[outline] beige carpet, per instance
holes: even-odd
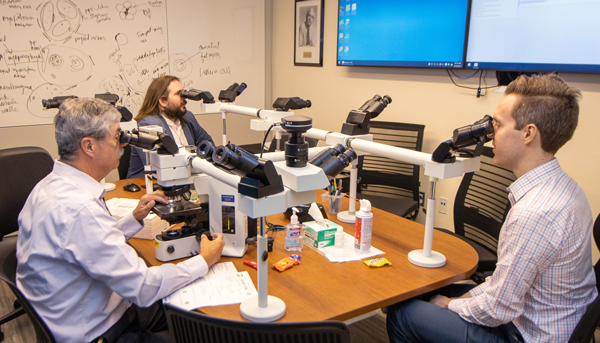
[[[389,341],[386,329],[386,319],[385,314],[381,313],[349,325],[352,343],[389,343]]]

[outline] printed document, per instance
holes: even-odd
[[[200,307],[224,305],[231,304],[240,303],[250,297],[257,296],[257,291],[247,271],[242,272],[238,272],[232,262],[226,262],[213,265],[205,276],[198,279],[178,290],[163,299],[163,303],[165,303],[188,310],[192,310]]]

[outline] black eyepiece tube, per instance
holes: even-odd
[[[255,168],[260,163],[255,156],[236,146],[228,143],[228,146],[221,145],[214,150],[212,159],[215,164],[230,172],[240,176],[245,176]]]
[[[387,106],[392,100],[390,96],[386,95],[382,97],[380,95],[376,94],[373,98],[364,103],[359,109],[359,110],[370,114],[372,119],[376,118]]]
[[[281,97],[277,98],[273,104],[273,108],[277,110],[288,111],[291,109],[293,110],[297,109],[310,108],[313,103],[309,100],[304,100],[298,97],[291,97],[287,98]]]
[[[205,159],[212,164],[213,160],[213,155],[215,147],[214,146],[210,141],[206,140],[204,140],[198,145],[197,150],[197,154],[199,158]]]
[[[237,87],[236,91],[237,93],[237,95],[239,95],[247,88],[247,84],[243,82]]]
[[[55,108],[59,108],[62,103],[66,100],[78,97],[73,95],[69,95],[67,96],[57,96],[51,99],[42,99],[42,104],[44,108],[48,109]]]
[[[353,160],[356,159],[357,155],[354,150],[348,149],[345,153],[338,155],[340,156],[333,157],[328,160],[321,165],[320,166],[323,170],[326,175],[330,177],[334,177],[338,174],[345,168],[350,165]]]
[[[452,144],[455,149],[477,144],[482,140],[489,141],[490,139],[486,135],[493,133],[492,117],[488,115],[485,115],[484,118],[477,121],[471,125],[464,126],[459,128],[455,129],[453,133]]]
[[[347,149],[341,144],[337,144],[336,146],[328,148],[328,149],[322,151],[317,155],[307,162],[316,166],[320,166],[326,161],[333,156],[336,156],[344,152]]]
[[[158,140],[158,136],[146,133],[140,132],[136,129],[129,131],[125,131],[121,132],[120,139],[120,143],[124,143],[132,145],[142,149],[150,150],[154,147]]]
[[[189,99],[195,101],[202,101],[205,103],[214,103],[215,101],[213,95],[208,91],[204,91],[191,88],[193,89],[186,90],[182,90],[180,94],[181,99],[182,98]]]
[[[154,134],[142,132],[134,128],[131,132],[127,131],[122,131],[119,139],[120,143],[129,144],[142,149],[150,150],[157,146],[170,154],[176,154],[179,150],[178,146],[170,136],[163,133]]]

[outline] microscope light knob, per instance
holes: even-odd
[[[169,245],[166,250],[167,250],[168,253],[172,254],[174,251],[175,250],[174,245]]]

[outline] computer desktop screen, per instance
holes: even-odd
[[[600,0],[472,0],[465,67],[475,69],[488,69],[526,71],[600,72],[600,45],[597,37],[600,32]]]
[[[376,66],[450,68],[462,68],[463,64],[469,4],[469,0],[435,0],[425,1],[403,0],[338,0],[338,35],[337,66]]]

